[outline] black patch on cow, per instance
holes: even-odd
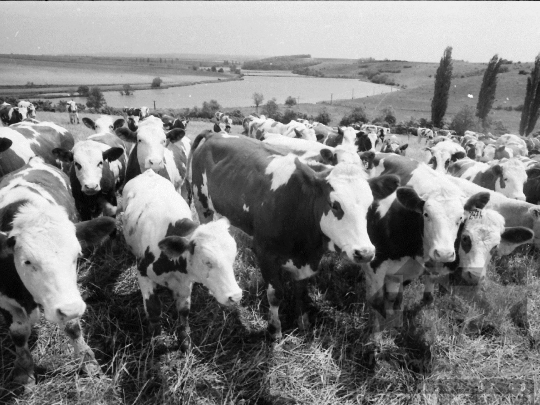
[[[22,333],[13,333],[12,331],[11,336],[12,340],[15,346],[20,347],[24,347],[27,341],[28,337],[26,334]]]
[[[183,256],[179,256],[177,259],[171,260],[162,251],[159,257],[153,264],[153,270],[156,275],[161,275],[167,273],[178,271],[182,273],[187,274],[187,261]]]
[[[0,152],[3,152],[10,148],[13,142],[10,139],[6,138],[0,138]]]
[[[340,220],[343,218],[344,214],[344,212],[339,202],[338,201],[334,201],[331,206],[332,211],[335,217],[339,220]]]
[[[461,246],[465,253],[469,253],[472,247],[472,243],[471,239],[469,235],[466,234],[461,236],[461,242],[460,240]]]
[[[371,140],[368,135],[365,132],[361,131],[357,133],[355,143],[358,152],[368,151],[372,149],[374,146]]]
[[[0,209],[0,230],[4,232],[8,232],[12,230],[13,226],[12,222],[16,213],[18,212],[22,205],[29,203],[29,200],[21,200],[10,204]]]
[[[179,236],[184,237],[192,233],[198,226],[195,222],[187,218],[182,218],[184,219],[179,220],[174,224],[169,224],[167,229],[166,236]]]
[[[400,180],[398,176],[394,175],[384,175],[368,180],[371,189],[375,200],[381,200],[387,197],[394,192],[398,188],[400,184]]]
[[[147,272],[148,266],[152,264],[155,260],[155,255],[151,252],[149,247],[147,247],[145,251],[145,253],[138,266],[139,273],[144,277],[147,277]]]

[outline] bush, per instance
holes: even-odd
[[[326,109],[323,109],[315,118],[314,120],[325,125],[327,125],[330,123],[331,119],[330,115]]]
[[[501,66],[499,69],[499,73],[506,73],[510,71],[508,70],[510,70],[508,66]]]
[[[517,111],[522,111],[524,107],[524,105],[522,104],[519,105],[514,107],[514,110]]]
[[[163,82],[161,78],[159,77],[157,77],[153,79],[151,86],[152,88],[156,88],[160,87],[162,82]]]
[[[277,121],[278,121],[283,118],[282,114],[277,115],[279,111],[279,107],[277,103],[275,98],[271,98],[273,99],[267,101],[267,103],[263,106],[262,110],[262,114]],[[278,116],[281,119],[277,119]]]
[[[213,99],[208,102],[203,102],[202,109],[201,109],[199,117],[202,118],[209,118],[209,119],[213,118],[216,112],[221,110],[222,109],[221,105],[215,100]]]
[[[395,111],[392,106],[388,106],[383,108],[380,112],[380,113],[379,117],[382,122],[385,122],[391,125],[395,124],[397,120],[395,115]]]
[[[287,109],[283,115],[282,114],[281,122],[285,124],[291,123],[290,122],[291,120],[295,120],[298,118],[298,114],[294,111],[291,109]]]
[[[289,107],[291,107],[297,104],[297,103],[296,99],[291,96],[288,96],[285,102],[285,106],[286,105]]]
[[[84,97],[88,97],[89,95],[90,89],[88,86],[84,85],[78,87],[77,91],[80,95]]]
[[[503,108],[503,106],[501,105],[497,105],[495,108],[495,110],[502,110]]]
[[[475,115],[475,108],[470,106],[464,106],[453,118],[450,124],[450,129],[455,130],[458,135],[464,135],[465,130],[476,130],[477,122]]]
[[[123,86],[123,90],[125,95],[133,95],[134,92],[133,91],[132,87],[128,84],[124,84]]]
[[[366,113],[363,108],[364,107],[358,107],[354,108],[350,114],[343,116],[339,124],[341,126],[348,126],[358,122],[366,123],[369,121]]]
[[[106,105],[106,101],[102,92],[99,87],[92,87],[87,98],[87,102],[86,105],[90,108],[94,108],[98,109],[105,105]]]
[[[518,74],[521,75],[526,75],[530,73],[524,70],[519,70]]]
[[[412,65],[404,65],[403,68],[412,68]]]
[[[493,122],[492,126],[494,134],[498,135],[502,135],[508,133],[509,133],[509,131],[507,127],[505,127],[505,126],[501,120],[498,120]]]
[[[224,73],[224,72],[223,68],[221,68],[217,71],[220,73]]]
[[[513,109],[513,107],[511,106],[506,106],[505,105],[504,110],[508,111],[512,111]]]

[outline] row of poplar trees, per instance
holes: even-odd
[[[453,68],[452,61],[452,47],[447,47],[445,50],[436,73],[435,79],[434,96],[432,100],[431,120],[434,127],[441,128],[448,104],[448,99]],[[519,131],[520,135],[527,136],[532,133],[540,115],[540,54],[536,57],[533,70],[528,78]],[[486,128],[486,120],[495,100],[496,89],[497,85],[497,76],[503,60],[495,54],[491,59],[485,71],[478,99],[476,110],[476,115],[481,122],[483,127]]]

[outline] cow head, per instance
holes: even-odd
[[[490,209],[485,209],[485,205],[489,202],[490,194],[485,191],[472,196],[465,205],[466,217],[457,241],[458,249],[459,269],[464,280],[471,284],[477,284],[485,277],[487,267],[495,251],[500,255],[506,255],[510,253],[519,245],[530,242],[534,236],[534,232],[528,228],[520,227],[504,227],[505,219],[497,212]]]
[[[525,201],[526,198],[523,189],[525,183],[527,179],[526,167],[524,163],[516,158],[513,158],[508,160],[499,162],[490,169],[496,177],[495,186],[495,190],[509,198]]]
[[[446,173],[450,163],[465,158],[466,154],[465,150],[458,145],[452,142],[453,147],[449,149],[444,147],[438,148],[437,146],[441,145],[446,144],[446,142],[442,142],[436,146],[432,148],[427,148],[423,149],[430,152],[432,156],[428,163],[433,165],[433,169],[437,171],[442,173]],[[454,150],[457,148],[462,150]]]
[[[169,142],[176,142],[181,140],[185,135],[185,130],[177,128],[165,133],[161,119],[151,116],[140,122],[137,131],[133,131],[128,128],[119,128],[114,132],[124,141],[136,143],[137,149],[137,158],[141,172],[151,169],[157,172],[164,168],[164,152]]]
[[[220,304],[227,305],[239,303],[242,297],[242,291],[236,282],[233,270],[233,265],[237,251],[236,242],[229,232],[229,223],[226,218],[222,218],[217,221],[197,226],[189,220],[184,219],[178,222],[188,222],[192,224],[189,234],[184,236],[169,236],[159,242],[159,247],[172,261],[182,256],[186,260],[188,273],[194,281],[205,285]]]
[[[116,129],[123,126],[125,120],[119,119],[113,122],[112,117],[108,116],[100,116],[95,122],[91,119],[86,117],[82,118],[82,120],[86,127],[96,131],[98,133],[103,133],[108,132],[112,133]]]
[[[322,172],[316,172],[308,166],[295,159],[296,173],[300,182],[308,184],[310,190],[317,190],[318,194],[316,201],[317,210],[320,214],[320,229],[329,240],[329,249],[343,252],[349,260],[357,263],[368,262],[374,258],[375,248],[369,238],[367,231],[367,212],[374,199],[383,199],[394,191],[399,184],[399,177],[391,175],[379,177],[375,179],[366,180],[366,175],[361,167],[356,164],[342,163],[336,165],[333,169]]]
[[[77,224],[70,222],[64,208],[59,206],[48,206],[44,209],[33,205],[23,205],[15,216],[9,233],[0,233],[0,257],[8,258],[12,256],[15,268],[21,280],[36,302],[42,306],[47,320],[57,323],[62,323],[82,315],[86,307],[77,287],[77,259],[80,255],[82,246],[100,241],[115,229],[115,221],[110,218],[102,218]]]
[[[12,107],[10,108],[2,109],[0,113],[0,118],[5,125],[11,125],[20,122],[25,118],[22,113],[18,107]]]
[[[93,195],[101,191],[101,182],[104,166],[113,161],[118,159],[124,153],[124,149],[119,147],[113,147],[103,150],[103,144],[91,140],[89,141],[82,141],[75,144],[72,152],[59,148],[52,149],[53,154],[60,160],[67,163],[73,162],[73,169],[80,184],[82,192],[88,195]]]
[[[357,147],[358,152],[371,151],[375,152],[375,146],[377,139],[377,134],[373,132],[367,133],[363,131],[359,131],[356,135],[356,139],[355,144]]]
[[[460,226],[464,217],[464,206],[460,199],[450,193],[453,193],[442,188],[439,192],[431,194],[429,197],[420,197],[412,187],[400,187],[396,192],[396,196],[399,202],[407,209],[414,211],[423,215],[423,228],[424,256],[436,262],[451,262],[455,260],[454,243]]]

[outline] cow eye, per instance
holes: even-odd
[[[75,163],[75,166],[77,170],[79,170],[83,167],[78,163]]]
[[[139,138],[138,143],[141,143],[143,141],[140,139]]]
[[[99,162],[97,166],[100,167],[103,165],[103,161]]]
[[[23,263],[26,265],[31,265],[31,262],[28,260],[27,260]]]
[[[332,209],[336,211],[337,211],[341,210],[341,206],[339,202],[338,201],[334,201],[331,205]]]
[[[427,212],[423,212],[425,213],[423,214],[425,218],[428,218],[429,217]]]

